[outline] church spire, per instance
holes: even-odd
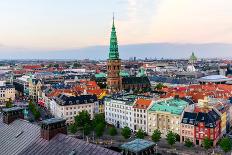
[[[113,21],[112,28],[115,28],[114,23],[114,11],[113,13]]]
[[[114,23],[114,13],[113,15],[113,19],[112,28],[110,42],[109,57],[109,59],[114,60],[120,59],[119,58],[118,45],[117,41],[117,37]]]

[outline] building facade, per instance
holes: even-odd
[[[151,105],[152,101],[153,100],[149,99],[140,98],[136,100],[133,106],[134,116],[133,125],[134,123],[133,127],[133,131],[139,131],[137,130],[141,129],[146,132],[148,132],[147,129],[147,110],[150,105]]]
[[[50,110],[52,114],[56,117],[60,117],[66,119],[67,124],[71,124],[75,122],[75,116],[79,114],[78,113],[85,110],[86,111],[90,114],[91,118],[92,119],[93,119],[96,102],[98,102],[97,99],[96,95],[86,95],[74,96],[70,96],[63,94],[60,95],[52,100],[49,105],[50,105]]]
[[[30,78],[29,81],[29,97],[34,100],[37,101],[38,101],[38,96],[41,96],[42,90],[41,91],[42,87],[42,84],[40,80],[32,78]]]
[[[167,98],[162,100],[154,101],[154,102],[148,111],[148,127],[147,125],[148,131],[148,135],[152,135],[154,131],[154,130],[159,129],[162,134],[163,135],[160,136],[165,137],[168,132],[171,131],[180,135],[180,127],[182,116],[183,113],[185,108],[189,106],[188,102],[178,98]]]
[[[106,97],[104,102],[105,106],[105,118],[106,122],[113,125],[118,128],[122,128],[126,126],[132,129],[133,129],[134,114],[133,113],[133,106],[136,96],[134,95],[114,95],[112,96]]]
[[[12,85],[4,84],[0,86],[0,101],[1,103],[5,103],[5,102],[10,100],[14,101],[15,99],[15,87]]]

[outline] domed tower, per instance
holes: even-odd
[[[193,51],[190,57],[189,62],[191,64],[195,64],[197,62],[197,58],[194,53]]]
[[[122,88],[122,80],[120,76],[121,64],[121,59],[119,57],[118,47],[116,31],[115,32],[114,18],[113,16],[113,21],[111,35],[110,41],[109,56],[107,62],[107,86],[111,93],[114,93],[120,91]]]

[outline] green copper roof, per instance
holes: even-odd
[[[115,60],[119,59],[118,45],[117,41],[117,37],[114,24],[114,17],[113,19],[112,29],[111,33],[110,44],[109,55],[109,59],[111,60]]]
[[[185,108],[188,104],[189,103],[185,101],[180,99],[168,99],[170,100],[160,101],[155,102],[149,110],[150,111],[157,111],[168,112],[172,114],[181,115],[181,114]]]
[[[95,78],[105,78],[106,76],[106,74],[101,72],[102,73],[95,74]]]
[[[139,77],[141,77],[146,76],[145,71],[143,67],[142,66],[139,70],[139,71],[137,75]]]
[[[129,73],[123,70],[121,70],[119,74],[121,75],[119,76],[125,77],[129,77],[130,76]]]
[[[190,60],[197,60],[197,58],[194,53],[193,51],[192,54],[190,58]]]

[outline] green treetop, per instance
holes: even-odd
[[[115,29],[114,21],[114,17],[113,16],[113,21],[111,35],[110,42],[109,57],[110,60],[115,60],[119,59],[118,45],[117,41],[117,37]]]

